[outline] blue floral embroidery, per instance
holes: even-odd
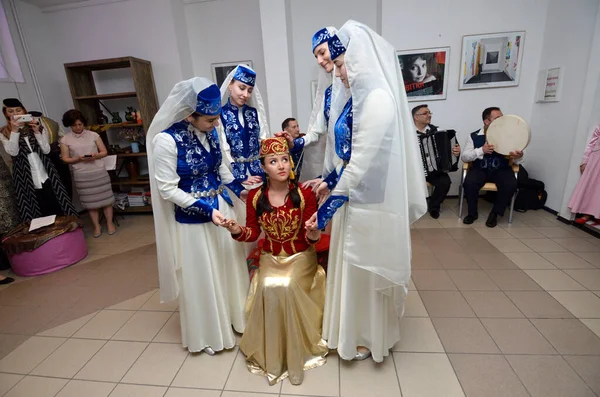
[[[237,80],[245,84],[249,85],[253,87],[255,86],[256,77],[256,73],[248,68],[243,66],[244,65],[239,65],[241,66],[238,66],[235,73],[234,74],[233,79]]]
[[[334,169],[325,179],[324,177],[324,182],[326,182],[328,187],[330,191],[334,189],[339,179],[338,175],[336,170]]]
[[[302,167],[304,156],[302,156],[305,144],[305,140],[302,136],[298,138],[294,139],[294,147],[290,151],[291,156],[294,163],[295,176],[296,180],[300,179]]]
[[[346,161],[350,161],[352,144],[352,127],[353,121],[352,102],[352,98],[350,98],[344,108],[335,125],[334,134],[335,132],[335,151],[339,158]]]
[[[314,53],[316,47],[330,39],[332,37],[328,29],[326,28],[322,28],[313,35],[312,42],[312,52]]]
[[[231,154],[234,159],[232,166],[232,172],[235,179],[241,182],[247,179],[247,174],[258,176],[263,176],[263,172],[258,159],[260,148],[259,138],[260,132],[260,127],[257,109],[247,106],[242,107],[242,117],[244,117],[244,127],[239,120],[238,108],[229,102],[222,108],[221,120],[224,127],[225,135],[227,141],[230,146]],[[252,158],[257,158],[249,162],[234,161],[241,158],[247,159]]]
[[[196,108],[196,111],[201,114],[213,116],[219,114],[221,107],[220,98],[218,101],[214,102],[210,102],[202,100],[198,100]]]
[[[329,124],[330,112],[331,108],[332,86],[331,84],[325,91],[324,96],[324,115],[327,127]]]
[[[334,60],[342,54],[346,52],[346,49],[342,43],[337,35],[334,35],[328,42],[328,46],[330,54],[330,60]]]
[[[175,124],[163,132],[172,136],[176,144],[178,152],[177,173],[180,178],[178,187],[188,193],[205,192],[218,189],[222,185],[219,170],[222,159],[218,136],[216,130],[206,133],[206,137],[209,144],[208,150],[202,145],[189,123],[181,122]],[[181,223],[202,223],[211,221],[212,209],[219,209],[218,196],[213,197],[204,197],[198,200],[191,206],[187,208],[175,207],[175,216],[177,221]],[[227,191],[223,191],[221,195],[226,202],[233,205]],[[242,185],[238,183],[233,189],[237,189]]]
[[[477,159],[473,162],[473,166],[483,169],[495,170],[495,169],[508,167],[510,163],[506,157],[502,155],[495,152],[490,153],[492,154],[484,154],[483,159]],[[485,144],[486,140],[485,135],[479,135],[478,131],[471,134],[471,136],[475,148],[480,148]]]
[[[337,210],[343,206],[348,200],[348,196],[338,195],[331,195],[325,202],[317,211],[318,229],[324,229],[329,223]]]

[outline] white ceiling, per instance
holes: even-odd
[[[30,4],[34,5],[38,7],[43,8],[62,5],[83,2],[87,0],[22,0]]]

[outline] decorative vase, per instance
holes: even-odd
[[[108,117],[101,112],[97,120],[99,125],[108,124]]]
[[[133,108],[131,107],[127,107],[127,111],[125,113],[125,119],[128,123],[132,123],[135,122],[135,116],[132,114],[135,112]]]
[[[137,142],[131,142],[131,145],[132,153],[138,153],[140,152],[139,143]]]
[[[130,179],[133,180],[137,180],[140,171],[138,162],[136,158],[131,158],[127,160],[126,169]]]
[[[113,114],[112,112],[112,122],[113,124],[117,124],[122,123],[122,120],[118,112],[114,112]]]

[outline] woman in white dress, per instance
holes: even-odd
[[[233,348],[236,343],[235,331],[242,333],[245,327],[244,307],[249,284],[249,277],[243,248],[232,240],[227,230],[220,227],[227,219],[235,219],[230,193],[224,186],[243,198],[248,194],[239,182],[235,180],[222,158],[220,137],[216,130],[221,110],[220,91],[214,83],[204,78],[195,78],[177,83],[155,117],[148,131],[148,154],[157,247],[161,300],[165,302],[179,298],[183,346],[191,352],[203,351],[211,355],[220,350]]]
[[[325,201],[313,218],[307,222],[307,228],[324,228],[332,219],[332,230],[328,264],[328,280],[323,332],[330,348],[335,349],[344,360],[365,359],[371,354],[375,362],[381,362],[400,338],[399,325],[410,278],[411,247],[409,226],[426,212],[426,187],[399,65],[393,47],[373,30],[355,21],[348,21],[328,44],[336,69],[336,77],[332,94],[331,123],[335,123],[328,137],[325,159],[324,180],[316,191]]]
[[[312,51],[319,66],[318,70],[317,91],[307,129],[303,137],[292,139],[288,134],[278,133],[278,136],[285,136],[291,151],[303,150],[303,161],[301,182],[305,182],[304,187],[311,187],[317,185],[321,182],[320,176],[323,168],[330,112],[333,74],[334,65],[329,55],[328,43],[337,31],[335,27],[326,27],[317,31],[312,37]]]

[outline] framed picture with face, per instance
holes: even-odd
[[[397,55],[402,71],[406,93],[409,101],[420,101],[443,100],[447,98],[447,84],[449,68],[450,52],[450,47],[433,48],[397,51]]]
[[[237,62],[215,63],[211,64],[213,81],[220,87],[225,80],[228,75],[236,66],[240,64],[248,66],[253,69],[252,61],[239,61]]]
[[[460,70],[459,90],[506,87],[519,86],[521,63],[522,65],[525,36],[525,31],[515,31],[513,32],[481,34],[463,36]]]

